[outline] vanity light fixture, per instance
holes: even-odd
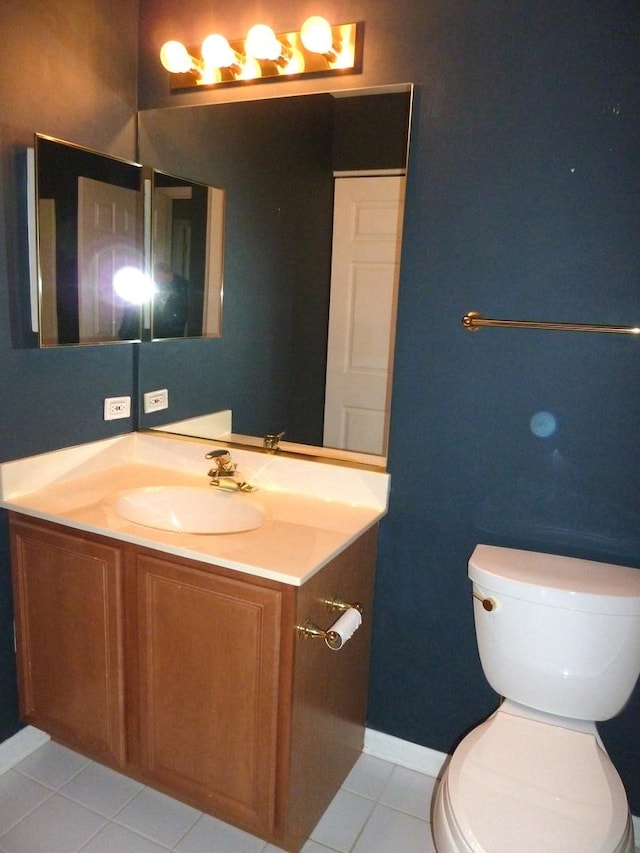
[[[229,42],[223,35],[216,33],[207,36],[199,49],[185,47],[182,43],[172,40],[163,44],[160,53],[161,63],[171,76],[171,91],[242,82],[298,75],[322,75],[348,72],[355,73],[361,71],[361,25],[354,23],[333,26],[321,16],[312,16],[305,21],[300,31],[276,33],[266,24],[258,24],[250,29],[245,39]]]

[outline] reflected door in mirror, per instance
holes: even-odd
[[[383,455],[386,446],[390,403],[390,386],[404,206],[405,178],[399,176],[339,178],[335,186],[333,249],[325,399],[324,446]]]
[[[78,281],[79,335],[81,343],[117,340],[127,302],[114,286],[114,281],[121,270],[132,269],[140,271],[141,258],[138,243],[139,227],[138,191],[79,176],[78,181]]]

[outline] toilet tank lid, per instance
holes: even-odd
[[[624,566],[537,552],[478,544],[469,560],[469,578],[484,589],[526,600],[563,608],[591,612],[640,615],[640,570]]]

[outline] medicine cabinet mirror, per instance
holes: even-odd
[[[38,133],[35,140],[35,219],[36,327],[41,347],[97,344],[176,337],[220,335],[225,191],[162,173]]]
[[[221,328],[225,190],[152,170],[152,269],[154,288],[151,318],[151,337],[155,339],[212,336],[220,336]]]
[[[128,282],[139,282],[143,272],[142,171],[140,166],[38,134],[35,141],[37,240],[37,269],[39,304],[39,334],[41,346],[105,343],[120,339],[119,330],[128,302],[125,290]],[[129,339],[140,339],[139,309],[128,333]],[[121,286],[114,286],[114,276],[120,270],[125,270]]]
[[[144,162],[167,173],[188,174],[205,184],[226,187],[224,333],[218,340],[204,342],[195,352],[173,351],[170,360],[157,347],[142,347],[139,362],[139,392],[152,389],[160,382],[176,389],[175,399],[186,393],[184,377],[198,375],[188,399],[179,398],[179,409],[190,413],[185,421],[171,425],[170,412],[141,417],[141,426],[195,435],[202,425],[202,437],[261,444],[266,433],[283,433],[281,447],[312,451],[319,447],[365,454],[385,463],[406,173],[413,89],[410,84],[377,90],[350,91],[150,110],[139,113],[139,153]],[[219,425],[212,412],[230,412],[229,433],[209,433],[209,424]],[[330,381],[340,390],[350,385],[349,393],[330,410]],[[370,378],[374,405],[360,393]],[[335,290],[336,275],[344,280],[340,293]],[[350,378],[343,366],[353,368]]]

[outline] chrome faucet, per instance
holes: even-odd
[[[211,479],[210,484],[216,487],[245,492],[253,492],[258,488],[251,485],[242,479],[237,471],[237,466],[232,460],[229,452],[223,448],[209,452],[204,458],[214,460],[216,466],[209,470],[208,475]]]
[[[265,434],[263,441],[263,446],[264,448],[273,452],[277,450],[280,441],[284,436],[286,432],[282,431],[278,433],[269,433]]]

